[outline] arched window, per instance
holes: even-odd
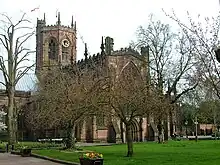
[[[57,47],[56,40],[53,38],[52,37],[49,41],[49,47],[48,51],[49,59],[55,60],[57,57]]]

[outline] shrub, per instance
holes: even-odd
[[[64,146],[61,144],[52,143],[48,143],[32,142],[17,142],[19,143],[15,144],[15,149],[18,150],[22,149],[24,146],[28,148],[35,149],[42,149],[55,148],[59,148]]]
[[[7,144],[1,141],[0,142],[0,146],[1,150],[3,147],[4,149],[6,145]]]

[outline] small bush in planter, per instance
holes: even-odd
[[[31,155],[31,148],[29,148],[26,146],[25,146],[21,148],[20,151],[21,156],[26,157],[27,157]]]
[[[79,158],[80,160],[80,165],[103,165],[103,155],[99,153],[91,152],[86,153],[82,154],[83,155]]]

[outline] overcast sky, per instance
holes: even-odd
[[[114,38],[115,45],[115,49],[128,46],[131,40],[135,39],[135,31],[139,25],[147,25],[148,15],[152,12],[159,19],[166,22],[170,20],[162,13],[162,8],[169,13],[173,7],[180,19],[185,19],[187,10],[196,15],[200,13],[205,16],[215,16],[219,10],[219,0],[143,0],[60,0],[0,0],[0,11],[5,12],[14,19],[16,19],[21,16],[21,12],[26,12],[33,23],[35,27],[37,18],[43,18],[43,13],[46,13],[46,20],[47,24],[56,24],[56,11],[58,10],[61,14],[61,23],[64,25],[70,25],[71,21],[71,17],[73,14],[74,19],[77,23],[78,35],[77,47],[78,53],[76,58],[81,59],[83,56],[84,46],[80,35],[83,36],[83,40],[88,44],[89,53],[92,54],[99,52],[100,48],[101,36],[110,36]],[[30,43],[34,50],[35,46],[35,37],[33,37]],[[40,8],[32,12],[31,10],[38,7]]]

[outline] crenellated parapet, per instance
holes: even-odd
[[[45,20],[41,19],[37,19],[37,24],[45,24],[46,23]]]
[[[54,30],[54,31],[58,30],[62,31],[75,32],[76,30],[68,26],[56,25],[46,25],[48,26],[44,26],[42,29],[42,30],[47,31],[49,31]]]
[[[112,54],[114,56],[119,56],[122,55],[120,56],[129,55],[136,55],[136,56],[141,54],[139,52],[135,50],[130,47],[126,48],[122,48],[119,50],[114,51]]]
[[[41,28],[39,27],[43,28],[43,30],[66,30],[71,31],[69,30],[76,31],[76,20],[74,23],[73,19],[73,15],[72,18],[70,26],[66,26],[61,24],[60,15],[59,11],[58,13],[58,19],[56,23],[57,24],[51,25],[46,25],[46,17],[44,13],[44,19],[37,19],[37,28]]]
[[[105,56],[99,53],[95,54],[91,56],[90,56],[86,59],[84,59],[78,60],[76,64],[80,69],[91,68],[91,69],[98,66],[101,66],[105,57]]]
[[[59,30],[64,31],[75,32],[76,30],[75,28],[68,26],[53,24],[55,25],[46,25],[46,22],[43,20],[37,20],[37,28],[42,28],[40,29],[44,31]]]

